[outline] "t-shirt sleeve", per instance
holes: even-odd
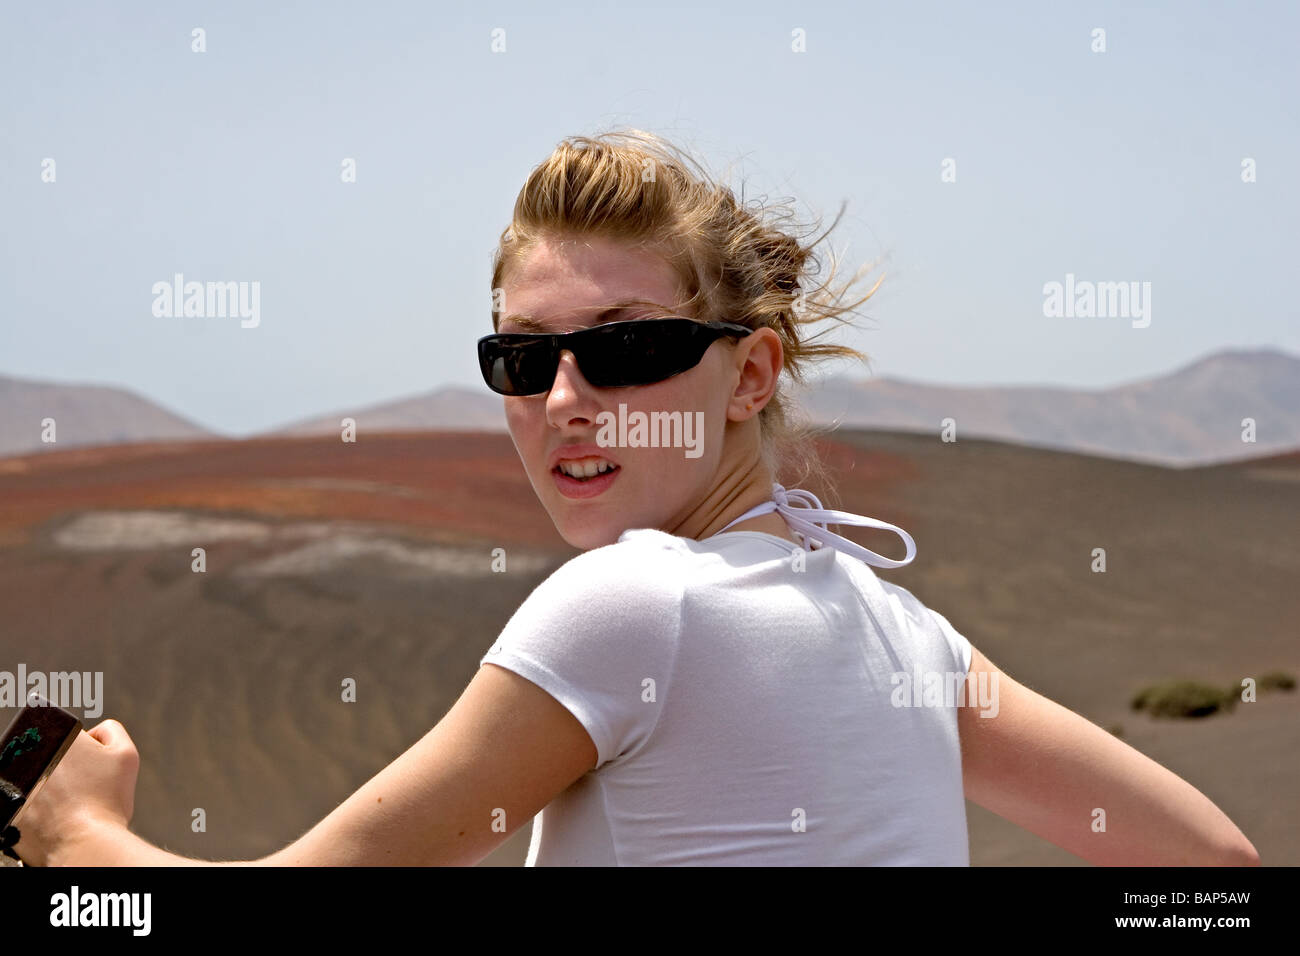
[[[953,653],[955,663],[962,674],[969,674],[972,658],[972,644],[963,634],[956,630],[944,615],[930,608],[926,608],[927,612],[932,616],[938,625],[942,635]]]
[[[918,628],[932,640],[936,633],[942,640],[956,670],[964,675],[969,673],[972,657],[972,644],[963,634],[954,628],[947,617],[927,606],[907,589],[892,582],[881,581],[882,588],[913,628]]]
[[[504,667],[540,686],[569,710],[590,734],[598,753],[597,767],[639,748],[654,730],[668,689],[681,635],[683,591],[680,554],[651,537],[620,542],[580,554],[559,568],[529,595],[479,662]]]

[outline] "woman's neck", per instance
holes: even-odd
[[[780,513],[774,512],[757,516],[731,526],[725,533],[740,531],[749,531],[765,533],[788,540],[796,544],[802,544]]]

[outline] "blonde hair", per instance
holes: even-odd
[[[851,325],[844,318],[874,294],[884,276],[863,297],[847,305],[842,301],[861,273],[834,291],[835,262],[825,282],[813,284],[822,266],[814,250],[830,231],[806,244],[776,225],[793,217],[783,205],[739,204],[731,188],[714,181],[701,164],[656,134],[633,129],[566,138],[530,175],[516,200],[510,225],[503,232],[493,258],[494,330],[498,324],[497,296],[511,267],[525,258],[540,241],[589,234],[646,246],[662,254],[677,273],[690,300],[678,311],[703,321],[717,319],[753,328],[770,327],[779,334],[784,354],[783,369],[797,385],[804,385],[808,365],[830,358],[852,357],[869,363],[868,356],[850,347],[817,341],[829,330],[805,339],[803,327],[829,319]],[[813,443],[831,428],[815,428],[791,400],[781,381],[759,416],[761,457],[776,481],[790,488],[811,482],[831,497],[835,491]]]

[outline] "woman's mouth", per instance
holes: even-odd
[[[612,485],[621,471],[620,467],[604,459],[594,458],[561,461],[551,472],[560,493],[569,498],[580,499],[594,497],[602,493]]]

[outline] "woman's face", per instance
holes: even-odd
[[[772,487],[759,462],[756,415],[773,390],[780,367],[780,342],[773,330],[761,330],[740,340],[722,338],[713,342],[698,366],[660,382],[643,386],[596,388],[588,383],[572,352],[562,351],[554,384],[547,394],[504,398],[509,430],[533,488],[565,541],[583,551],[611,544],[628,528],[654,528],[693,538],[717,531],[738,513],[739,499],[755,487],[764,489],[756,500],[764,500]],[[632,306],[607,321],[633,320],[678,313],[683,297],[675,271],[662,257],[633,245],[593,237],[542,242],[508,274],[504,286],[499,332],[541,331],[566,332],[593,327],[597,314],[621,301],[638,298],[664,306]],[[689,429],[691,447],[632,447],[599,443],[605,412],[617,423],[622,403],[629,423],[640,413],[674,412]],[[583,484],[562,475],[556,458],[588,462],[602,458],[618,467],[611,474]],[[522,316],[544,327],[519,321]],[[759,361],[744,361],[753,352]]]

